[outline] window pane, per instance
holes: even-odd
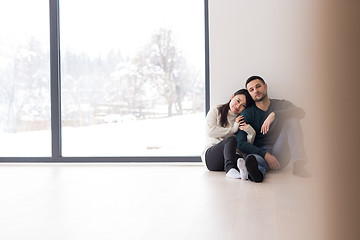
[[[0,27],[1,31],[0,38],[0,116],[0,156],[4,157],[39,156],[51,156],[50,110],[49,54],[49,1],[45,0],[9,0],[0,2]]]
[[[204,0],[109,0],[96,1],[82,0],[61,0],[60,5],[60,15],[62,99],[62,144],[63,156],[176,156],[199,155],[202,148],[203,130],[204,108],[205,100],[204,79],[205,52],[204,41]]]

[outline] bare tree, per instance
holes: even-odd
[[[142,111],[144,107],[145,101],[145,96],[144,85],[146,82],[143,69],[145,65],[143,64],[144,58],[139,54],[129,61],[125,61],[119,62],[114,71],[112,72],[110,81],[106,84],[105,88],[107,95],[106,102],[118,107],[117,112],[124,114],[132,114],[138,117],[142,117]]]
[[[148,48],[149,64],[149,72],[150,78],[155,86],[159,94],[165,98],[168,106],[168,117],[174,113],[172,111],[174,103],[178,114],[182,114],[182,102],[184,94],[183,87],[183,72],[185,69],[183,68],[185,60],[178,48],[176,46],[173,38],[173,34],[171,30],[163,28],[153,35],[152,40]]]
[[[49,55],[42,47],[41,43],[35,38],[30,38],[25,43],[14,46],[8,50],[4,56],[8,60],[1,70],[1,77],[0,82],[1,92],[1,106],[3,117],[0,124],[5,132],[16,132],[20,130],[19,127],[26,125],[26,130],[32,130],[33,127],[37,128],[42,126],[36,127],[36,123],[49,121],[50,117],[50,104],[49,81]],[[33,124],[22,124],[25,122]]]

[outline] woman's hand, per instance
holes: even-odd
[[[241,115],[239,116],[235,119],[235,122],[240,124],[241,121],[243,121],[244,117]]]
[[[275,113],[273,112],[271,112],[265,120],[261,128],[261,132],[262,134],[266,134],[269,130],[270,126],[275,119]]]
[[[248,124],[244,121],[244,117],[242,116],[238,116],[240,117],[237,117],[235,121],[238,123],[239,123],[240,127],[239,125],[239,129],[244,131],[246,128]]]

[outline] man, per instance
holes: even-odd
[[[245,165],[249,175],[249,180],[256,182],[261,182],[265,179],[266,171],[270,170],[278,170],[286,166],[291,159],[294,165],[293,174],[303,177],[309,177],[308,172],[303,168],[307,161],[305,151],[303,145],[303,139],[300,121],[299,120],[305,116],[305,111],[286,100],[269,99],[267,92],[268,87],[264,80],[258,76],[252,76],[246,82],[245,86],[255,103],[254,105],[247,108],[240,114],[244,116],[244,121],[255,129],[256,133],[254,144],[248,144],[245,131],[238,131],[237,136],[237,147],[242,152],[247,153],[245,160]]]

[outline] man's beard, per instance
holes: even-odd
[[[257,98],[253,99],[255,102],[259,102],[263,100],[263,99],[267,97],[267,94],[264,94],[264,96],[263,94],[261,98]]]

